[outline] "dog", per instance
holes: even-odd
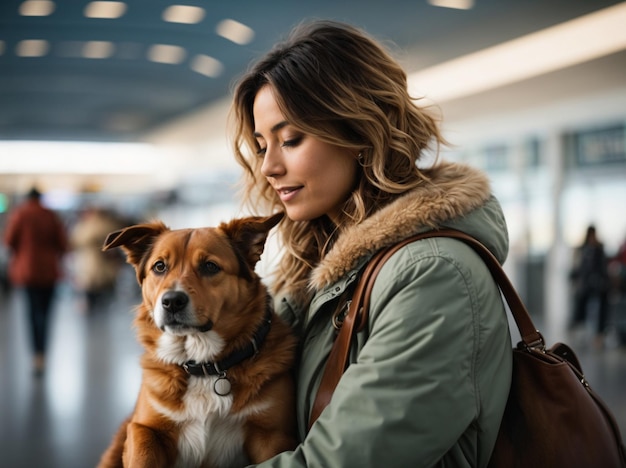
[[[126,467],[229,467],[261,462],[296,446],[295,395],[292,367],[295,359],[296,339],[290,327],[273,312],[270,295],[255,270],[269,232],[283,217],[283,212],[272,216],[240,218],[211,228],[171,230],[160,221],[132,226],[110,233],[105,240],[103,250],[121,247],[135,270],[142,296],[134,321],[139,342],[143,345],[141,385],[134,410],[122,425],[101,458],[99,468]]]

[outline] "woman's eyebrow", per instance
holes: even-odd
[[[287,121],[282,121],[276,124],[270,129],[271,133],[275,133],[289,124],[288,123]],[[256,137],[261,137],[262,139],[263,135],[262,134],[256,131],[252,134]]]

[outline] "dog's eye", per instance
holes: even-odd
[[[213,275],[217,273],[221,270],[219,266],[215,263],[211,261],[204,261],[200,266],[200,270],[203,275]]]
[[[158,261],[152,266],[152,271],[157,274],[162,274],[166,272],[167,268],[166,263],[162,261]]]

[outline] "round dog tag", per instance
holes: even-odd
[[[217,395],[222,396],[227,396],[231,391],[231,384],[229,380],[225,377],[219,377],[214,383],[214,391]]]

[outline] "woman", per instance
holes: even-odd
[[[297,370],[297,410],[300,444],[293,452],[282,453],[262,466],[368,467],[487,466],[508,395],[511,371],[511,344],[505,311],[498,290],[485,265],[469,246],[447,237],[418,241],[401,248],[383,267],[372,291],[368,322],[353,345],[349,364],[328,406],[309,430],[307,422],[326,360],[336,334],[331,317],[349,298],[361,270],[376,251],[419,232],[448,226],[478,237],[503,263],[509,246],[504,217],[484,175],[466,166],[444,163],[431,168],[418,168],[417,163],[430,146],[444,143],[435,119],[409,97],[405,73],[383,48],[361,31],[345,24],[323,21],[302,25],[258,62],[237,84],[233,105],[235,154],[246,173],[246,201],[258,210],[287,212],[278,229],[283,250],[273,282],[277,311],[300,332],[301,350]]]

